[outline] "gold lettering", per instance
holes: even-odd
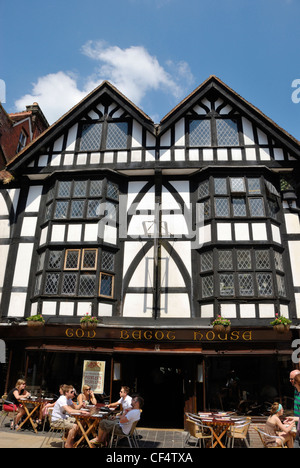
[[[175,332],[169,331],[167,333],[167,339],[171,341],[175,339],[176,337]]]
[[[242,338],[246,341],[252,341],[252,331],[245,331],[242,336]]]
[[[143,337],[147,340],[151,340],[152,338],[152,331],[146,330],[143,335],[145,336]]]
[[[235,341],[239,339],[239,332],[237,331],[233,331],[231,334],[230,340],[231,339],[233,341]]]
[[[76,337],[78,338],[82,338],[84,335],[84,331],[81,329],[77,329],[76,332]]]
[[[212,331],[210,331],[206,333],[206,339],[209,341],[213,341],[215,338],[215,333]]]
[[[70,338],[72,338],[74,335],[73,329],[66,329],[66,336]]]
[[[125,330],[121,330],[120,338],[126,340],[129,338],[129,335],[127,331]]]
[[[199,331],[194,331],[194,341],[201,341],[203,338],[203,334]]]
[[[141,340],[141,332],[140,330],[136,330],[132,332],[132,335],[133,339],[137,340]]]
[[[227,333],[223,335],[222,334],[218,334],[218,339],[222,341],[227,341],[228,339],[228,335]]]
[[[88,333],[88,338],[95,338],[96,334],[96,331],[94,330],[89,330]]]
[[[160,340],[162,340],[164,337],[164,333],[161,331],[157,331],[155,334],[155,339]]]

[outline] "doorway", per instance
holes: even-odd
[[[133,393],[138,393],[144,398],[145,402],[141,423],[144,427],[184,428],[184,414],[186,406],[190,399],[194,397],[194,383],[195,379],[194,372],[195,367],[193,358],[184,356],[160,355],[150,354],[152,355],[138,355],[122,356],[120,360],[122,369],[121,385],[129,385]]]

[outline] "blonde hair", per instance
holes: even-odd
[[[16,384],[15,387],[17,388],[24,384],[26,384],[26,381],[22,379],[19,379]]]
[[[83,393],[86,389],[87,390],[91,389],[91,386],[88,385],[84,385],[82,388]]]

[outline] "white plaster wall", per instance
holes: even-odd
[[[191,316],[190,306],[188,294],[182,294],[161,294],[160,301],[160,307],[161,305],[160,314],[161,318],[186,318]]]
[[[299,234],[300,232],[300,222],[299,215],[297,214],[287,213],[284,215],[285,219],[286,226],[287,232],[287,234]]]
[[[39,210],[41,200],[41,196],[43,188],[42,186],[31,186],[29,189],[28,197],[26,203],[25,212],[38,212]]]
[[[7,245],[0,245],[0,260],[1,258],[0,265],[0,288],[4,286],[3,285],[5,274],[6,269],[7,259],[9,248],[9,246]]]
[[[152,247],[145,255],[139,263],[135,270],[134,274],[133,274],[128,287],[141,287],[145,288],[149,287],[149,288],[153,287],[153,279],[154,257],[154,250]]]
[[[24,316],[25,311],[25,307],[27,294],[25,293],[11,293],[11,295],[9,305],[8,316],[11,317],[20,317]]]
[[[300,263],[299,259],[300,245],[300,241],[289,241],[288,246],[289,244],[289,250],[290,254],[291,264],[293,279],[293,283],[294,287],[300,287]]]
[[[30,270],[32,258],[32,255],[34,244],[25,243],[27,244],[19,244],[18,249],[17,257],[15,265],[15,269],[12,286],[15,287],[27,287],[28,285]]]
[[[145,317],[147,318],[152,317],[153,313],[152,306],[153,308],[153,298],[152,294],[127,294],[125,299],[123,311],[123,317]]]
[[[21,232],[21,237],[31,237],[35,236],[36,227],[37,223],[37,218],[35,217],[24,217],[23,220]]]

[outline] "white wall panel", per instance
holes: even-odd
[[[11,317],[21,317],[25,315],[25,307],[27,294],[25,293],[11,293],[8,312],[8,316]]]
[[[123,317],[136,317],[151,318],[153,314],[153,309],[152,311],[153,303],[153,298],[152,294],[127,294],[125,299],[123,311]]]
[[[291,262],[291,266],[292,270],[294,287],[300,287],[300,263],[299,259],[300,245],[300,241],[289,241],[288,246],[289,244],[289,249]]]
[[[16,262],[15,263],[15,269],[12,286],[15,287],[28,287],[29,276],[32,258],[32,255],[34,244],[30,244],[26,243],[27,244],[19,244]]]
[[[160,314],[161,318],[186,318],[191,316],[190,304],[188,294],[161,294],[160,301]]]
[[[26,212],[38,212],[39,210],[41,200],[41,196],[43,188],[42,186],[31,186],[29,190],[28,197],[26,203],[25,213]]]

